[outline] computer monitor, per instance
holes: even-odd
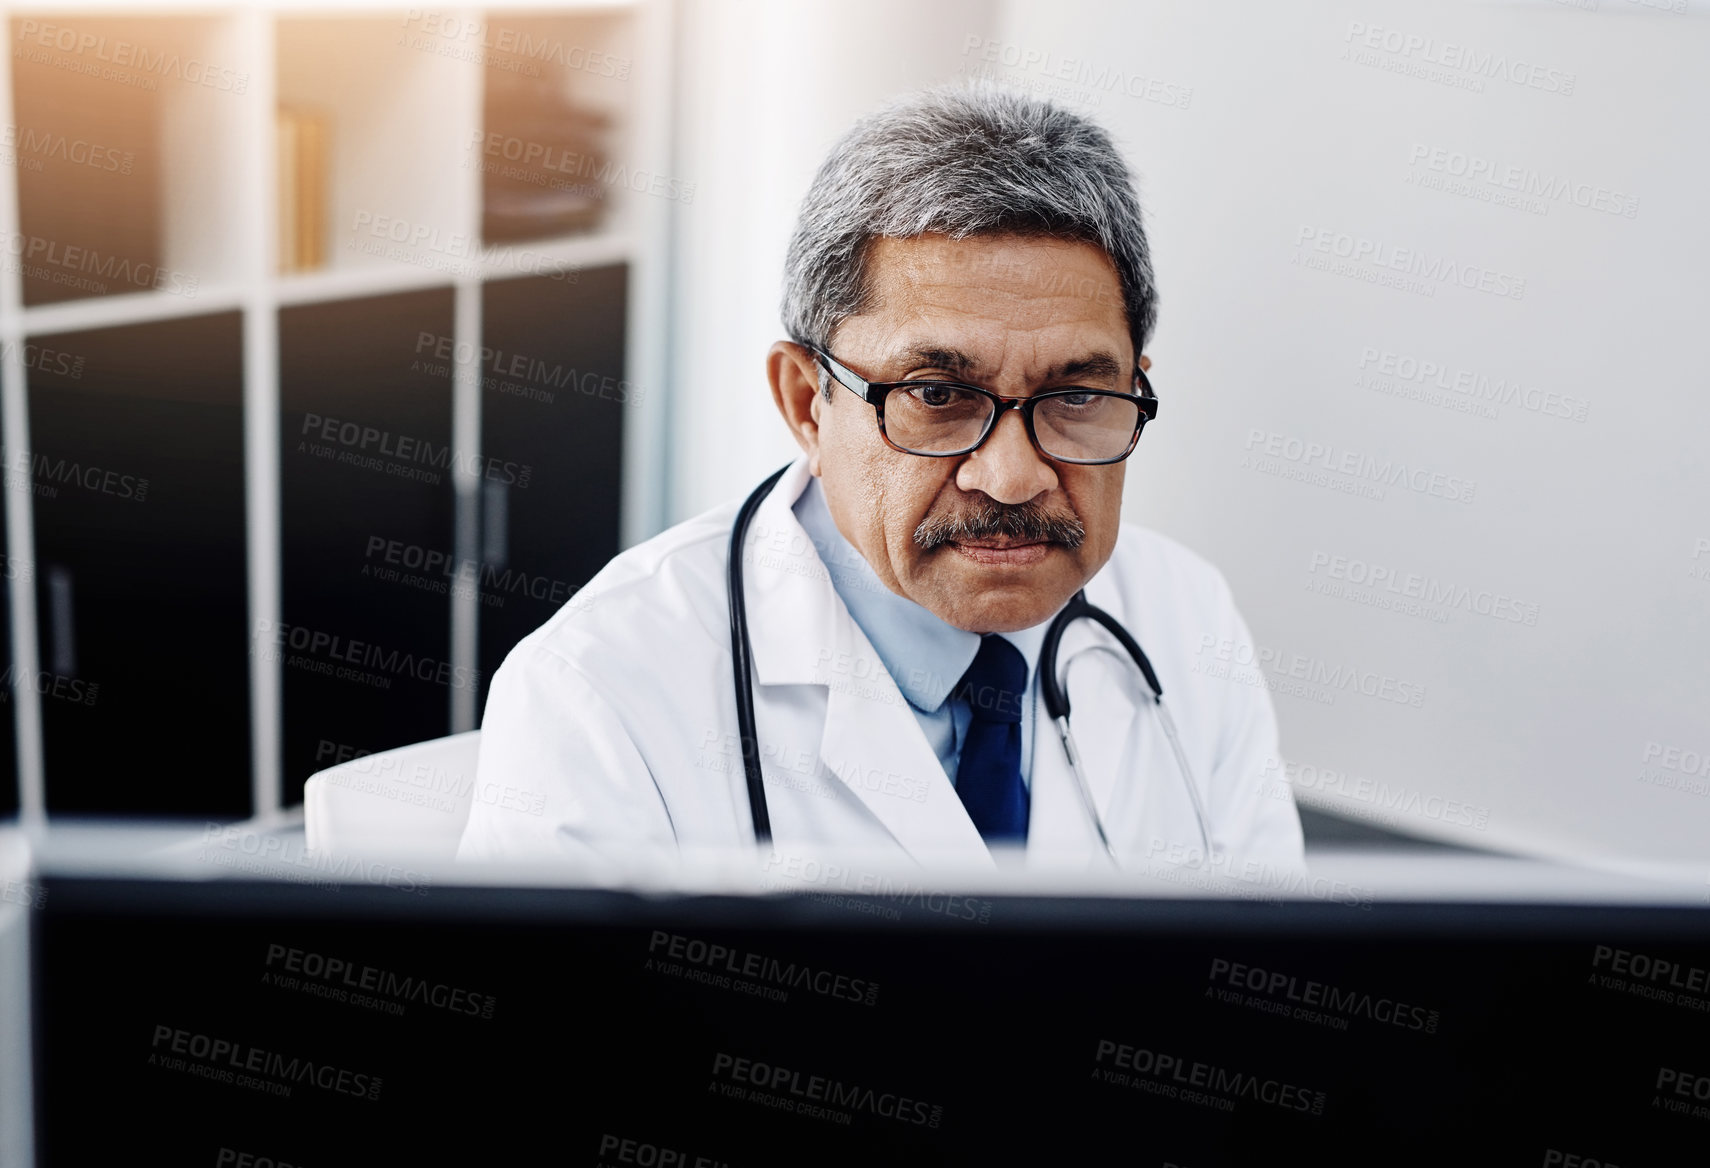
[[[959,892],[902,884],[754,897],[581,889],[185,880],[48,871],[34,925],[38,1143],[44,1165],[144,1162],[248,1166],[543,1163],[639,1166],[953,1164],[1443,1164],[1646,1165],[1674,1163],[1710,1135],[1710,908],[1683,898],[1652,904],[1567,892],[1546,903],[1493,902],[1427,890],[1417,897],[1248,900]]]

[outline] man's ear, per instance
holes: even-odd
[[[791,341],[778,341],[770,348],[767,358],[767,372],[775,404],[798,444],[808,457],[810,473],[819,475],[820,436],[819,431],[819,414],[825,403],[819,391],[818,366],[811,352],[803,346]]]

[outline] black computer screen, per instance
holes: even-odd
[[[39,1141],[44,1163],[337,1164],[795,1165],[1008,1164],[1674,1164],[1710,1138],[1710,912],[1693,908],[1285,903],[816,894],[755,898],[665,897],[599,892],[52,879],[35,931]]]

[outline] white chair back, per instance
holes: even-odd
[[[304,813],[306,844],[312,850],[335,855],[384,856],[448,861],[454,859],[473,799],[480,732],[476,730],[367,755],[314,774],[305,784]]]

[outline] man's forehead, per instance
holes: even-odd
[[[939,234],[904,238],[882,237],[874,241],[865,265],[869,300],[862,315],[891,316],[894,328],[905,317],[929,319],[936,325],[956,316],[985,317],[1028,332],[1093,327],[1128,336],[1128,316],[1115,266],[1103,250],[1080,241],[1000,235],[953,240]]]

